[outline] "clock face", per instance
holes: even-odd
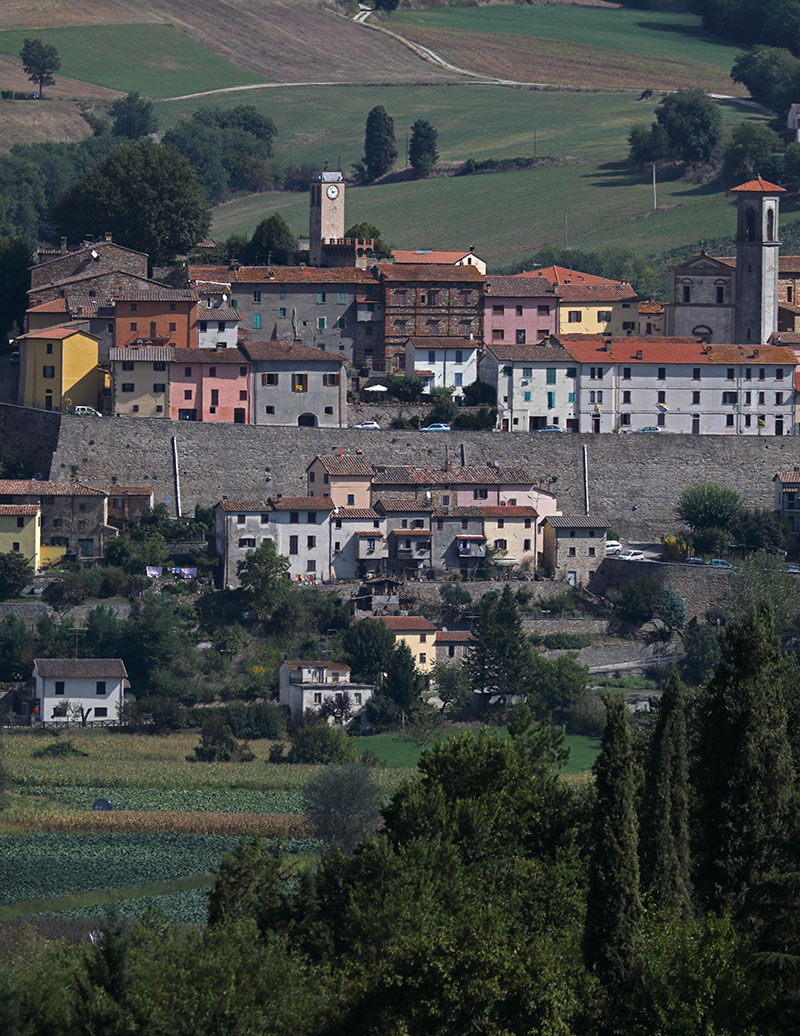
[[[328,198],[333,199],[338,198],[339,190],[337,186],[332,184],[327,187],[327,191],[326,191]]]

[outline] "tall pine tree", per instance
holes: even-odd
[[[684,687],[674,671],[669,677],[661,701],[659,717],[652,739],[647,768],[640,845],[642,888],[653,907],[674,910],[685,919],[691,914],[691,897],[688,824],[688,771]]]
[[[785,688],[792,677],[793,666],[782,653],[775,635],[771,605],[764,604],[727,629],[723,645],[723,660],[701,699],[694,780],[697,804],[695,828],[696,887],[708,908],[742,910],[749,890],[784,865],[784,852],[794,793],[795,777],[787,731]]]
[[[607,722],[600,754],[594,768],[597,795],[592,826],[592,849],[589,866],[589,884],[583,949],[586,966],[595,973],[609,992],[612,1003],[638,972],[641,949],[642,904],[640,898],[636,822],[634,803],[635,789],[634,761],[624,701],[618,696],[606,698]]]
[[[439,157],[437,146],[438,131],[426,120],[418,119],[413,125],[409,153],[410,163],[416,174],[421,177],[427,177],[433,170]]]
[[[391,170],[397,157],[397,152],[393,119],[387,113],[382,105],[377,105],[369,113],[366,119],[364,164],[371,180],[382,176]]]

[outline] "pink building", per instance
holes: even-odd
[[[251,407],[250,362],[238,348],[218,350],[174,349],[171,367],[171,419],[178,420],[230,422],[245,424],[251,423]]]
[[[486,278],[484,289],[484,341],[486,345],[501,342],[512,344],[534,344],[557,332],[559,291],[544,277],[490,276]]]

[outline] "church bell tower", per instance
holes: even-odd
[[[344,237],[345,207],[345,181],[340,171],[326,171],[314,173],[310,184],[309,237],[309,261],[311,266],[316,267],[332,265],[325,257],[325,242],[340,243]]]
[[[780,195],[786,192],[782,188],[759,178],[733,188],[731,192],[737,198],[736,273],[735,296],[735,324],[734,343],[739,344],[764,344],[778,327],[778,286],[779,252],[778,224]]]

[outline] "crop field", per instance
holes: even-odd
[[[117,0],[4,0],[0,6],[0,29],[88,25],[94,25],[98,23],[128,23],[153,20],[153,16],[144,10],[141,4]]]
[[[260,75],[240,67],[189,38],[173,26],[164,23],[129,24],[47,28],[37,31],[37,37],[58,47],[63,76],[124,92],[136,90],[152,98],[176,95],[194,91],[236,86],[260,81]],[[0,54],[17,56],[24,38],[30,35],[29,30],[8,30],[0,32]]]
[[[730,78],[729,71],[739,50],[735,45],[705,33],[694,15],[634,10],[547,5],[442,9],[432,11],[404,10],[393,15],[392,26],[404,36],[423,44],[458,66],[487,75],[529,82],[568,84],[584,88],[671,89],[697,86],[710,91],[730,93],[743,92]]]

